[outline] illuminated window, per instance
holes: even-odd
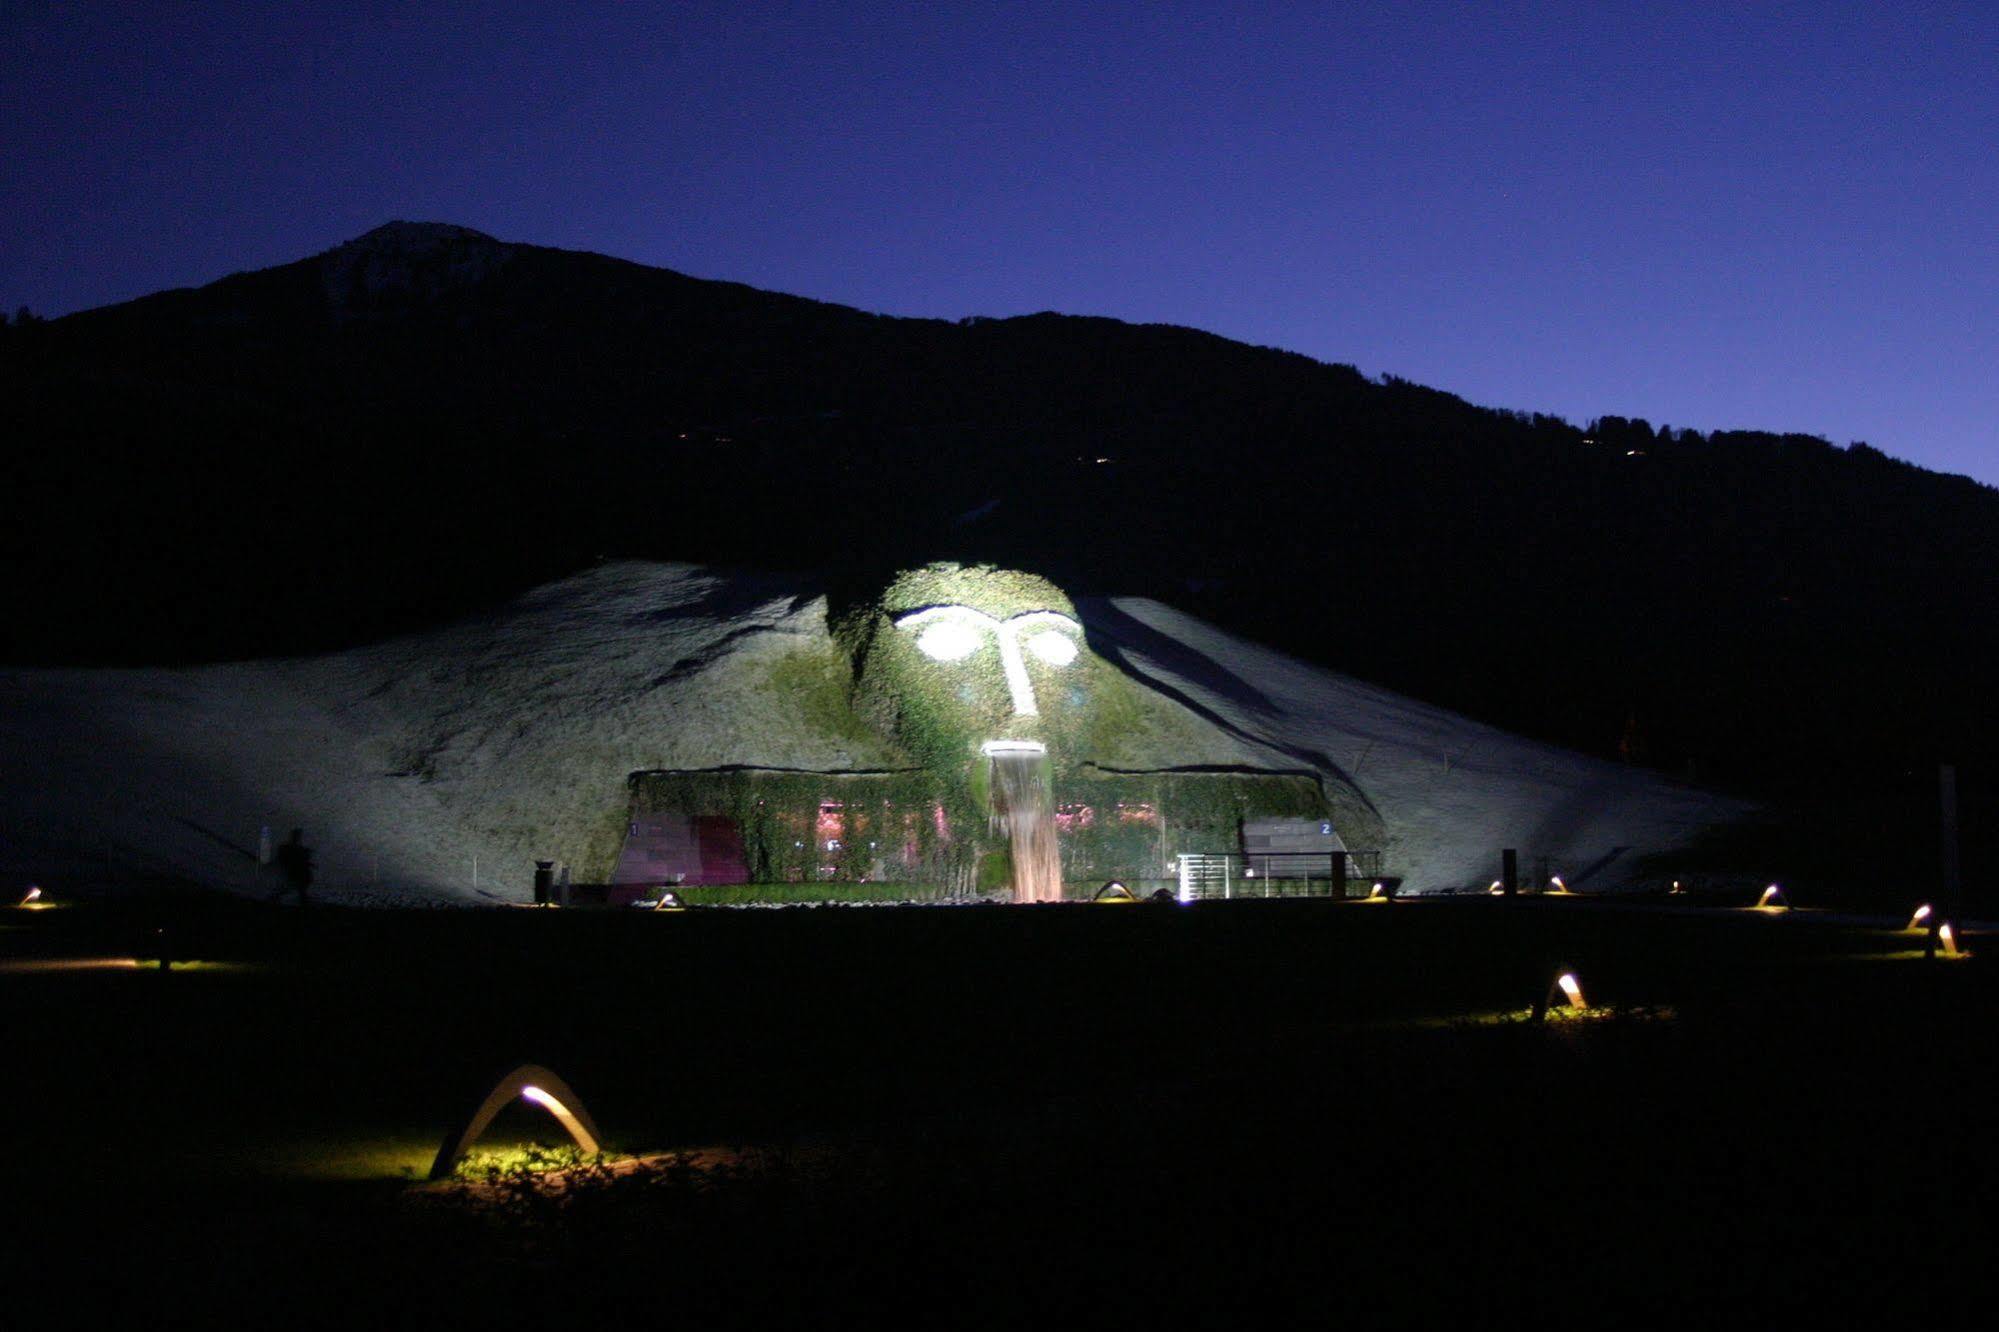
[[[1055,816],[1059,832],[1064,834],[1080,829],[1086,829],[1094,826],[1096,818],[1094,807],[1084,804],[1065,804],[1057,807]]]

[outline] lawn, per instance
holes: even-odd
[[[302,1311],[381,1318],[644,1308],[708,1319],[867,1308],[1043,1320],[1086,1308],[1166,1309],[1270,1300],[1301,1314],[1401,1298],[1409,1311],[1485,1318],[1540,1295],[1695,1312],[1720,1292],[1757,1301],[1872,1282],[1856,1295],[1891,1297],[1920,1278],[1948,1291],[1960,1260],[1985,1240],[1993,1170],[1973,1147],[1989,1112],[1980,1072],[1994,1005],[1986,959],[1925,961],[1917,935],[1840,924],[1805,912],[1659,908],[1556,899],[1374,903],[1317,901],[836,910],[302,912],[204,902],[11,918],[0,952],[11,963],[149,957],[159,928],[198,966],[0,972],[12,1093],[0,1102],[19,1232],[10,1280],[50,1279],[49,1255],[94,1255],[104,1278],[72,1293],[144,1308],[190,1299],[303,1300]],[[481,1199],[415,1188],[439,1142],[502,1072],[529,1060],[554,1068],[577,1090],[618,1152],[669,1155],[622,1171],[582,1172],[559,1197],[526,1182]],[[1590,1017],[1535,1024],[1526,1012],[1564,968],[1582,979]],[[494,1124],[490,1145],[559,1140],[554,1123],[522,1104]]]

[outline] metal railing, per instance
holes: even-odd
[[[1364,896],[1380,871],[1380,853],[1334,852],[1182,853],[1178,858],[1181,901],[1248,898]]]

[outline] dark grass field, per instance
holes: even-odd
[[[1937,1315],[1981,1303],[1995,1198],[1987,1085],[1995,995],[1986,959],[1924,961],[1919,936],[1842,925],[1807,913],[1661,909],[1554,899],[1378,904],[1328,902],[654,913],[296,911],[199,901],[5,914],[0,956],[13,963],[153,957],[160,929],[192,967],[3,973],[7,1237],[0,1272],[16,1308],[274,1325],[456,1322],[866,1322],[890,1315],[949,1325],[1193,1316],[1679,1322],[1801,1309]],[[413,1187],[440,1139],[504,1071],[530,1060],[569,1079],[619,1152],[705,1151],[630,1171],[582,1171],[561,1190],[520,1182],[473,1194]],[[1580,975],[1593,1015],[1535,1024],[1525,1014],[1561,967]],[[494,1140],[560,1134],[526,1109],[496,1124]]]

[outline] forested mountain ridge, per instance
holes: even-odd
[[[1148,594],[1332,666],[1546,738],[1726,781],[1920,771],[1940,757],[1999,756],[1999,728],[1982,679],[1999,623],[1999,491],[1817,438],[1744,432],[1701,436],[1608,417],[1583,430],[1552,417],[1482,409],[1443,392],[1181,328],[1058,315],[952,321],[894,318],[590,255],[499,242],[459,227],[397,223],[300,262],[5,331],[0,348],[7,524],[8,662],[158,662],[316,650],[431,623],[605,557],[632,556],[852,573],[934,558],[983,559],[1039,570],[1080,592]]]

